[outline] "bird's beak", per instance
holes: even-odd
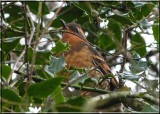
[[[65,22],[63,21],[65,20],[60,19],[63,27],[63,29],[68,29],[68,28]]]

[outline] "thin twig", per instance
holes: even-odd
[[[36,44],[34,47],[34,52],[32,60],[31,71],[31,75],[33,71],[33,68],[36,56],[36,48],[38,45],[37,41],[38,43],[41,39],[46,33],[46,32],[52,23],[54,19],[60,11],[64,3],[65,2],[63,2],[60,7],[59,7],[54,15],[51,19],[46,27],[42,32],[42,33],[38,39],[39,32],[37,28],[37,33],[36,37],[37,35]],[[39,22],[37,26],[38,28],[39,24]],[[38,11],[41,12],[41,10]],[[42,8],[42,7],[41,6],[41,8]],[[39,16],[39,18],[40,18],[40,17]]]
[[[122,50],[125,50],[126,50],[126,51],[124,51],[123,56],[124,56],[123,61],[121,67],[120,72],[123,72],[124,66],[126,62],[126,58],[127,52],[127,41],[128,35],[128,31],[124,31],[124,35],[122,43]]]
[[[25,45],[26,49],[25,47],[26,51],[25,49],[26,56],[25,54],[27,65],[27,70],[26,68],[27,72],[27,74],[28,78],[27,76],[28,80],[29,81],[30,81],[29,74],[29,63],[28,58],[29,60],[28,56],[29,58],[28,53],[28,38],[27,25],[27,19],[26,12],[27,14],[26,6],[26,2],[24,2],[24,22],[25,36]]]
[[[90,92],[95,92],[104,94],[112,92],[113,91],[109,91],[96,88],[87,87],[83,86],[83,87],[76,85],[72,84],[68,87],[72,87],[76,89]],[[62,82],[61,81],[61,86],[67,86],[69,84]]]
[[[35,46],[34,44],[33,58],[32,56],[31,68],[30,72],[31,72],[28,77],[29,77],[29,79],[28,84],[27,82],[25,88],[27,88],[31,82],[31,76],[34,69],[35,59],[36,61],[36,56],[37,52],[36,49],[38,45],[37,43]],[[37,38],[39,38],[40,28],[40,22],[42,11],[41,13],[42,9],[42,2],[39,2],[38,12],[37,16],[38,14],[38,23],[36,28],[37,30],[36,34],[36,38],[35,41],[36,41],[40,40]]]
[[[15,70],[17,65],[25,53],[25,49],[26,51],[25,47],[22,52],[18,58],[17,59],[12,69],[12,70],[9,75],[7,79],[7,85],[9,85],[9,83],[13,73],[14,73],[14,69]]]
[[[42,37],[46,34],[46,32],[51,25],[54,19],[60,11],[62,7],[65,2],[64,1],[61,5],[56,11],[54,15],[49,22],[46,27],[42,32],[42,33],[39,38],[39,42],[40,41]]]
[[[13,101],[9,101],[5,99],[0,97],[0,101],[3,101],[1,102],[7,104],[11,105],[24,106],[28,106],[29,108],[30,104],[29,103],[17,102]],[[40,107],[42,105],[34,103],[33,106],[36,105],[34,106],[39,106]]]
[[[19,18],[10,22],[9,24],[10,26],[17,22],[18,22],[24,19],[24,17],[20,17],[22,18]]]
[[[127,48],[127,42],[128,34],[128,30],[125,30],[124,33],[124,35],[122,43],[122,50],[126,50],[123,54],[124,58],[123,59],[123,63],[122,61],[120,72],[123,72],[126,61],[127,51],[128,51]],[[120,87],[124,86],[124,82],[123,79],[119,78],[119,85]]]
[[[145,19],[149,19],[149,17],[153,14],[148,15],[147,17],[145,17],[142,19],[138,21],[134,24],[130,26],[126,29],[126,31],[130,31],[136,27],[137,27],[137,26],[141,21]]]
[[[3,109],[8,111],[11,112],[16,112],[14,110],[7,108],[9,107],[2,106]]]
[[[7,80],[7,84],[8,86],[12,75],[14,73],[14,69],[15,70],[17,65],[23,56],[24,56],[26,48],[24,48],[20,55],[17,59],[16,61],[15,59],[15,63],[13,67],[11,72],[10,73]],[[32,25],[33,29],[32,27],[32,32],[30,36],[29,43],[28,41],[28,46],[30,46],[31,41],[33,37],[35,31],[35,27],[32,19],[30,14],[30,10],[29,10],[28,6],[26,7],[29,13],[29,15]]]
[[[35,32],[35,26],[33,20],[31,16],[31,12],[28,6],[28,4],[26,7],[28,14],[29,17],[31,22],[32,28],[32,30],[29,41],[28,42],[28,46],[30,47],[33,36]]]

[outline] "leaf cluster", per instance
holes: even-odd
[[[1,99],[1,112],[29,112],[31,107],[41,108],[40,112],[76,112],[89,111],[90,109],[86,110],[87,107],[94,108],[90,106],[86,106],[86,102],[88,102],[88,97],[74,95],[71,91],[72,95],[65,96],[62,81],[69,80],[70,84],[74,84],[71,89],[77,94],[85,86],[90,85],[94,85],[95,88],[99,80],[86,76],[86,69],[78,69],[71,67],[69,70],[65,69],[66,64],[65,61],[65,57],[56,58],[57,55],[61,54],[69,48],[69,43],[64,44],[60,40],[62,35],[61,32],[53,34],[49,33],[46,28],[49,23],[52,16],[55,18],[49,26],[52,30],[58,30],[61,25],[60,19],[64,19],[66,23],[75,22],[81,25],[88,41],[93,44],[106,60],[111,68],[116,68],[117,73],[116,75],[122,85],[122,87],[117,91],[133,91],[126,84],[127,80],[130,83],[135,83],[136,85],[135,91],[142,92],[140,91],[145,91],[147,95],[151,95],[157,98],[159,90],[158,83],[159,76],[158,64],[159,61],[157,56],[159,51],[159,14],[158,9],[159,5],[158,2],[114,1],[80,2],[76,1],[64,3],[63,7],[58,6],[55,9],[51,8],[63,3],[59,2],[32,2],[28,1],[24,2],[23,1],[17,2],[2,2],[1,3],[1,15],[2,19],[1,34]],[[137,111],[144,112],[157,112],[158,108],[150,102],[144,100],[147,104],[142,109]],[[124,112],[135,112],[136,110],[130,106],[125,106]],[[154,41],[150,43],[147,42],[152,36]],[[95,93],[94,88],[85,88]],[[95,92],[101,91],[104,94],[104,90],[99,90]],[[71,76],[66,76],[65,74],[69,74]],[[91,111],[97,111],[95,108]],[[148,36],[146,39],[144,34]],[[121,68],[118,72],[117,68]],[[72,85],[67,85],[64,87],[71,86]],[[79,90],[73,88],[75,86]]]

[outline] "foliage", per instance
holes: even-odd
[[[56,58],[56,56],[67,50],[70,45],[68,43],[64,44],[59,40],[62,35],[60,31],[54,34],[49,32],[48,28],[57,31],[62,25],[59,19],[63,19],[67,24],[74,21],[79,24],[80,24],[85,34],[88,41],[93,44],[106,60],[111,68],[112,69],[116,68],[117,73],[116,75],[119,80],[121,87],[118,91],[133,91],[134,88],[128,89],[126,82],[137,84],[134,91],[139,92],[145,92],[146,96],[150,95],[151,100],[158,98],[159,88],[158,84],[159,74],[158,66],[159,64],[158,56],[159,50],[159,12],[158,8],[159,6],[158,2],[136,2],[128,1],[80,2],[64,2],[63,7],[57,6],[63,3],[61,2],[4,2],[1,1],[2,30],[1,34],[2,38],[1,43],[1,60],[2,64],[1,69],[1,90],[2,112],[30,112],[30,107],[36,108],[41,107],[40,112],[76,112],[89,111],[94,108],[92,111],[98,111],[96,107],[92,107],[92,101],[88,99],[88,96],[76,95],[72,95],[68,97],[62,94],[69,85],[61,86],[63,80],[70,79],[70,84],[74,84],[78,89],[72,88],[77,94],[85,86],[89,84],[96,85],[100,81],[89,77],[85,74],[87,69],[77,69],[71,67],[68,71],[64,68],[66,64],[63,56],[60,58]],[[158,112],[157,104],[146,100],[145,105],[141,112]],[[135,112],[131,106],[125,106],[124,111]],[[95,91],[93,88],[89,91],[102,93],[104,90]],[[71,77],[65,77],[65,73],[71,74]],[[90,102],[91,106],[87,106],[86,102]],[[154,41],[148,43],[152,37]],[[111,102],[113,106],[115,102]],[[110,93],[110,90],[105,92]],[[143,93],[141,97],[143,99]]]

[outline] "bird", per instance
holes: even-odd
[[[63,55],[64,55],[65,58],[66,68],[68,68],[71,66],[77,68],[90,69],[94,68],[98,68],[99,70],[94,69],[91,71],[89,71],[87,72],[89,77],[97,79],[97,80],[101,78],[102,76],[112,74],[111,70],[102,56],[87,40],[83,31],[80,25],[74,22],[73,22],[66,24],[64,20],[61,19],[62,27],[62,28],[64,31],[62,35],[62,37],[61,42],[64,43],[68,42],[70,45],[70,46],[67,51],[63,52],[56,57],[59,57]],[[112,91],[117,89],[118,87],[118,82],[115,77],[111,78],[108,78],[104,80],[100,83],[98,84],[98,88]]]

